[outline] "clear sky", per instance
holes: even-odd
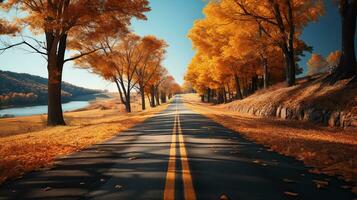
[[[183,76],[187,66],[194,54],[190,41],[187,37],[187,33],[195,20],[203,17],[202,10],[206,1],[202,0],[150,0],[151,12],[147,13],[148,21],[133,21],[132,30],[140,35],[144,35],[151,34],[167,41],[169,45],[164,65],[180,84],[183,82]],[[340,49],[340,20],[336,6],[332,5],[330,0],[326,0],[326,14],[316,23],[311,23],[305,30],[302,37],[308,44],[314,46],[314,52],[327,56],[332,51]],[[39,54],[31,54],[19,49],[11,49],[0,56],[0,69],[5,70],[32,74],[47,77],[47,73],[45,61]],[[82,69],[75,68],[71,62],[65,65],[63,80],[72,83],[76,85],[90,88],[115,90],[114,85],[87,71]],[[300,63],[301,66],[306,67],[306,63],[310,56],[308,54]],[[4,16],[3,12],[0,16]]]

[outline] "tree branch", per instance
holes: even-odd
[[[88,55],[97,51],[101,49],[99,48],[97,48],[93,50],[88,52],[82,53],[78,54],[80,55],[74,56],[72,57],[64,60],[64,63],[66,63],[66,62],[75,60],[87,55]]]

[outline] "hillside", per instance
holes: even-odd
[[[23,73],[18,73],[7,71],[0,71],[0,108],[9,107],[21,106],[28,105],[34,105],[47,104],[47,79],[42,77]],[[98,90],[94,90],[76,86],[69,83],[63,82],[62,85],[62,101],[67,102],[75,99],[85,95],[89,95],[99,93],[103,91]]]
[[[276,117],[285,119],[311,121],[312,122],[333,126],[339,126],[343,127],[350,126],[357,126],[357,83],[353,83],[348,80],[340,81],[333,85],[325,84],[323,81],[326,75],[319,75],[319,76],[301,79],[296,86],[286,88],[284,84],[278,84],[264,90],[261,90],[250,96],[242,100],[238,100],[222,106],[233,111],[259,116],[270,117]]]

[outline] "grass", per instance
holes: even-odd
[[[97,101],[92,103],[89,107],[78,111],[65,113],[65,119],[68,125],[56,127],[46,127],[44,124],[45,116],[41,115],[37,115],[28,117],[20,117],[0,119],[0,125],[1,129],[0,138],[0,184],[7,180],[19,177],[28,172],[42,168],[46,168],[51,166],[56,157],[64,156],[94,144],[102,142],[116,135],[120,132],[129,128],[153,115],[157,112],[165,109],[167,104],[151,109],[144,111],[139,111],[140,105],[136,100],[133,104],[133,113],[125,113],[122,105],[116,99],[112,98]]]
[[[239,133],[250,140],[264,145],[269,148],[284,155],[291,156],[303,161],[308,166],[314,167],[313,173],[322,173],[339,176],[347,181],[353,182],[356,186],[352,190],[357,193],[357,130],[352,128],[345,129],[341,129],[324,127],[305,122],[297,121],[289,121],[277,119],[271,119],[252,116],[238,113],[221,106],[217,106],[201,103],[199,97],[194,94],[183,94],[185,105],[189,108],[210,118],[226,127]]]

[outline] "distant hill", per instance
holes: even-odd
[[[21,106],[28,105],[36,105],[47,104],[47,79],[42,77],[28,74],[24,73],[18,73],[7,71],[0,71],[0,108],[9,107]],[[100,90],[94,90],[76,86],[69,83],[63,82],[62,85],[62,101],[65,102],[81,98],[81,96],[88,96],[99,93],[104,92]]]

